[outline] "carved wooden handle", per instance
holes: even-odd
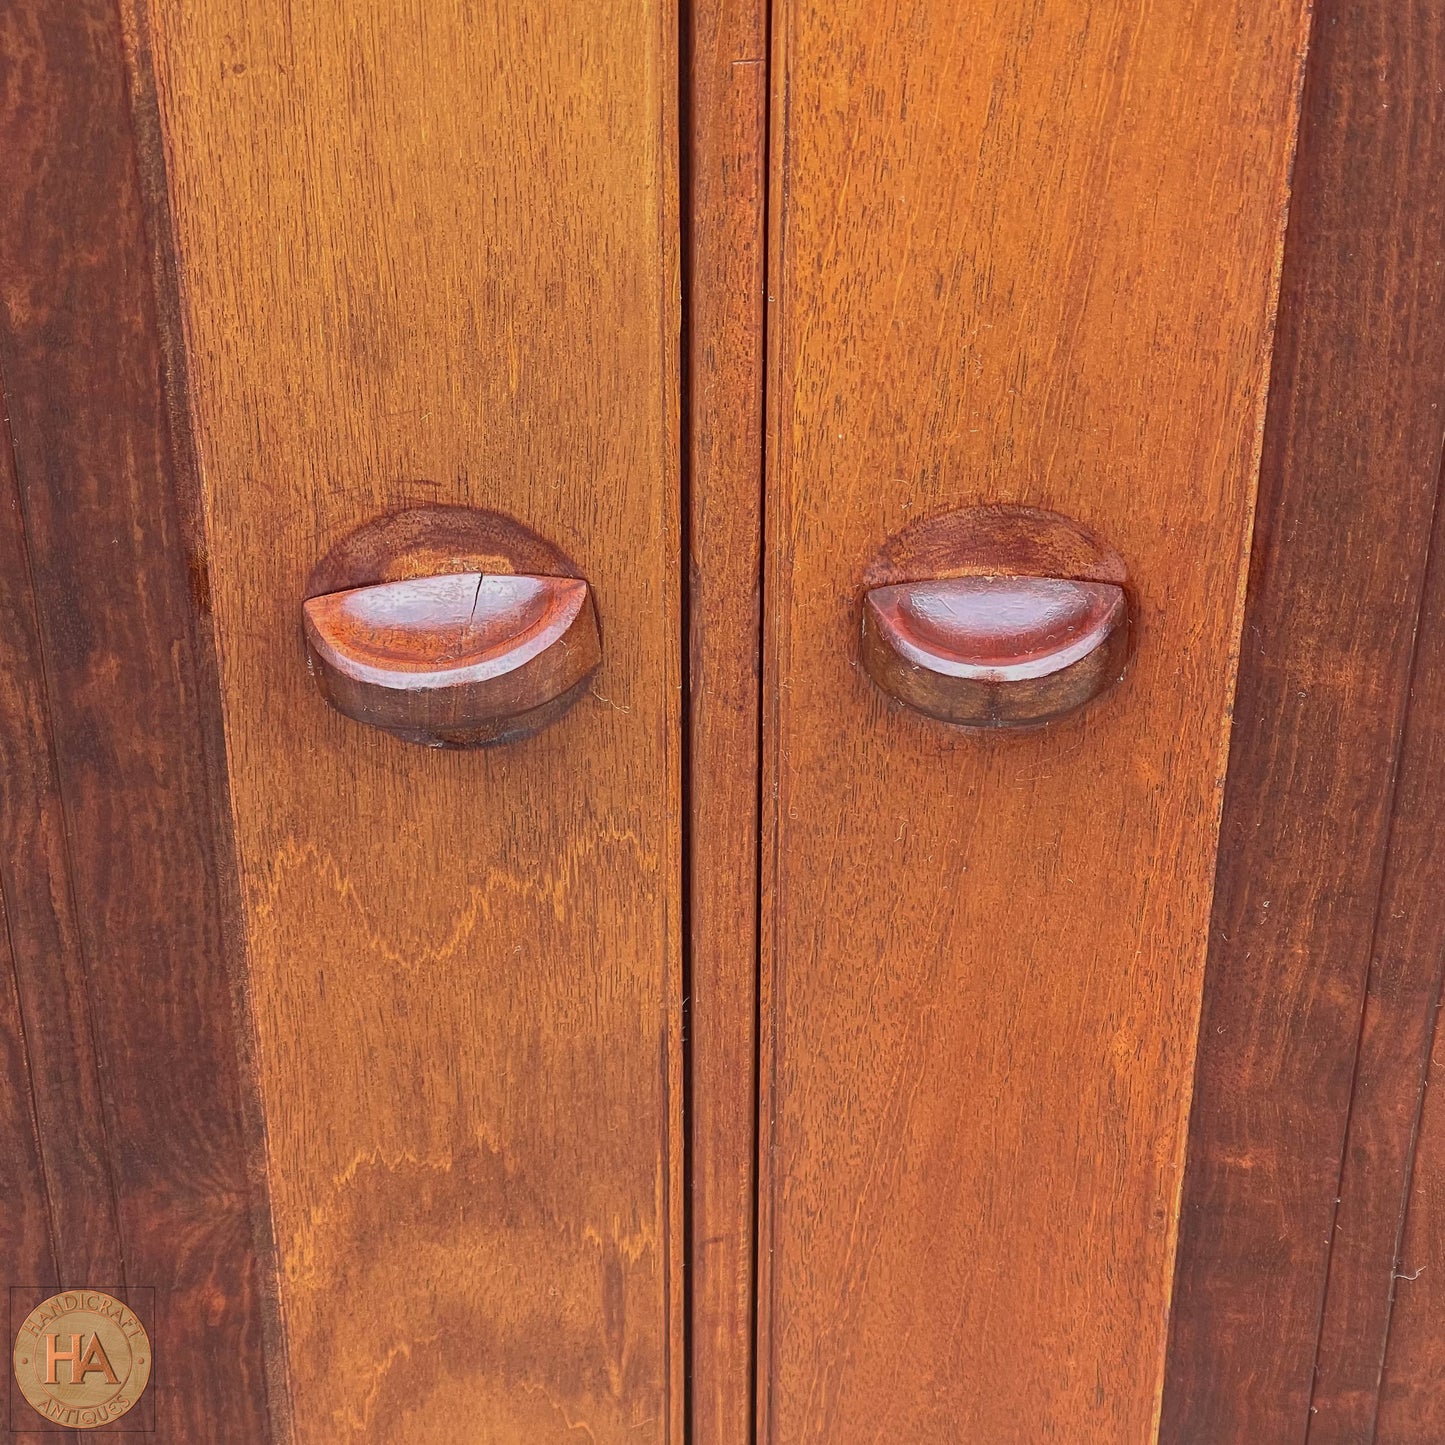
[[[863,607],[862,659],[867,672],[883,690],[925,714],[949,722],[978,727],[1030,726],[1047,722],[1087,702],[1120,678],[1128,648],[1128,606],[1123,588],[1111,583],[1030,576],[974,575],[875,587],[866,594]]]
[[[435,746],[472,746],[508,741],[534,733],[568,709],[601,659],[599,629],[588,583],[569,577],[462,572],[381,583],[312,597],[304,603],[304,631],[311,670],[328,701],[345,715],[409,740]]]

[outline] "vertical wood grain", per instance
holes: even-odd
[[[1360,1055],[1342,1174],[1309,1435],[1310,1445],[1373,1441],[1381,1445],[1431,1445],[1445,1436],[1445,1283],[1445,1032],[1440,1026],[1445,960],[1445,862],[1440,845],[1445,803],[1445,511],[1437,501],[1434,535],[1420,623],[1361,1038]]]
[[[46,704],[46,688],[13,438],[7,417],[0,427],[0,754],[0,963],[0,1200],[0,1276],[8,1306],[6,1329],[25,1311],[23,1286],[51,1288],[122,1278],[120,1230],[87,980],[76,927],[61,805]],[[1,1435],[40,1422],[8,1377]],[[79,1441],[79,1432],[64,1431],[58,1439]],[[0,398],[9,396],[0,374]]]
[[[21,0],[0,12],[0,68],[6,184],[0,188],[0,363],[13,452],[15,494],[4,499],[7,680],[0,693],[4,738],[5,895],[61,1282],[148,1287],[160,1304],[150,1400],[158,1435],[190,1441],[272,1438],[263,1368],[264,1212],[233,1005],[225,846],[214,829],[222,777],[215,663],[189,568],[184,437],[173,430],[163,255],[157,255],[144,116],[132,106],[122,23],[112,3]]]
[[[8,922],[4,898],[0,892],[0,1189],[8,1205],[0,1215],[0,1266],[9,1278],[24,1282],[48,1282],[53,1288],[57,1279],[52,1208],[39,1146],[37,1119],[16,976],[6,926]],[[0,1439],[10,1439],[12,1424],[26,1425],[29,1408],[9,1378],[0,1417]],[[1,1313],[8,1333],[19,1310],[14,1304],[15,1290],[8,1284],[1,1296],[7,1306]],[[49,1439],[75,1443],[81,1437],[68,1430]]]
[[[1437,1440],[1445,1429],[1445,1412],[1438,1400],[1445,1349],[1445,1296],[1432,1278],[1419,1292],[1413,1287],[1445,1261],[1445,1240],[1431,1216],[1445,1170],[1439,1123],[1430,1113],[1420,1129],[1428,1085],[1439,1080],[1440,1060],[1432,1064],[1445,973],[1445,863],[1440,850],[1440,821],[1445,812],[1445,513],[1436,494],[1434,533],[1416,639],[1381,890],[1378,900],[1330,1249],[1326,1292],[1310,1404],[1309,1445]],[[1384,1402],[1380,1400],[1388,1341],[1395,1365]],[[1408,1240],[1403,1237],[1412,1198],[1420,1201]],[[1397,1336],[1394,1310],[1401,1305]]]
[[[1421,179],[1441,166],[1445,33],[1435,6],[1327,0],[1317,6],[1295,176],[1213,916],[1188,1160],[1163,1435],[1165,1442],[1286,1442],[1367,1440],[1387,1322],[1399,1215],[1435,962],[1392,916],[1408,875],[1381,899],[1398,755],[1439,470],[1445,397],[1445,334],[1436,321],[1445,289],[1445,201]],[[1378,1012],[1360,1024],[1372,959]],[[1356,1125],[1341,1178],[1350,1092],[1356,1091]],[[1428,889],[1412,907],[1429,914]]]
[[[37,1118],[30,1080],[29,1061],[8,929],[9,917],[0,893],[0,1086],[0,1183],[10,1204],[0,1217],[0,1266],[18,1282],[55,1282],[57,1278],[51,1207],[39,1146]]]
[[[691,1439],[694,1445],[745,1445],[750,1436],[755,1213],[760,559],[762,535],[763,362],[768,8],[761,0],[702,0],[690,7],[687,147],[689,506],[688,688],[691,1121]]]
[[[36,1108],[37,1158],[46,1172],[31,1181],[40,1198],[16,1197],[16,1209],[43,1208],[54,1243],[49,1265],[43,1274],[31,1278],[13,1266],[4,1271],[4,1284],[115,1282],[122,1277],[122,1247],[86,963],[77,924],[64,816],[51,734],[45,672],[13,438],[8,423],[0,431],[0,577],[0,759],[0,893],[5,897],[8,953],[16,990],[15,1057],[24,1059],[23,1095]]]
[[[770,336],[765,788],[775,840],[765,861],[766,1187],[761,1262],[769,1264],[763,1440],[1144,1443],[1156,1430],[1176,1217],[1229,710],[1306,18],[1303,4],[862,4],[777,6]],[[1120,549],[1139,590],[1139,651],[1123,687],[1096,708],[1027,737],[966,735],[889,705],[856,668],[861,569],[886,536],[922,515],[993,500],[1062,510]]]
[[[286,6],[149,0],[180,260],[205,518],[298,1442],[681,1441],[680,717],[676,12],[661,0],[582,5],[300,1]],[[307,677],[298,642],[303,579],[340,535],[380,514],[425,501],[493,507],[538,530],[576,560],[595,592],[604,653],[589,696],[540,736],[491,751],[458,753],[412,747],[330,712]]]
[[[102,1229],[101,1248],[115,1239],[114,1213],[105,1168],[108,1161],[92,1114],[72,1106],[96,1100],[97,1082],[93,1067],[86,1076],[76,1042],[66,1031],[75,1022],[89,1023],[83,991],[76,983],[35,993],[22,988],[17,942],[23,959],[28,932],[24,915],[7,904],[6,888],[24,893],[55,878],[63,888],[64,868],[55,869],[30,829],[44,826],[55,815],[37,807],[36,774],[49,778],[48,733],[35,712],[44,680],[35,670],[35,621],[14,465],[14,445],[7,422],[0,426],[0,579],[0,757],[5,763],[0,795],[0,1200],[0,1275],[3,1279],[6,1329],[12,1328],[16,1284],[60,1285],[62,1252],[73,1270],[103,1267],[93,1252]],[[86,1198],[98,1175],[103,1183],[98,1209],[57,1211],[50,1181],[55,1178],[58,1190],[81,1189],[71,1198]],[[8,1378],[0,1438],[15,1424],[25,1425],[29,1407]],[[48,1176],[41,1138],[40,1099],[64,1114],[47,1120],[53,1158]],[[29,1037],[21,992],[32,993]],[[57,1033],[68,1058],[48,1048]],[[64,1007],[35,1009],[49,995]],[[67,1430],[57,1438],[75,1442],[79,1434]],[[43,1081],[36,1088],[37,1056]]]

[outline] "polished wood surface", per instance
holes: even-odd
[[[1176,1216],[1226,737],[1305,21],[1303,4],[907,7],[791,1],[776,6],[766,674],[765,1105],[760,1439],[778,1445],[871,1439],[1141,1445],[1157,1420]],[[915,518],[999,500],[1063,511],[1120,549],[1137,592],[1138,652],[1110,702],[1030,733],[974,736],[891,706],[858,671],[854,639],[863,573],[883,539]]]
[[[1436,1277],[1445,1258],[1445,1219],[1440,1208],[1445,1175],[1445,1132],[1441,1119],[1442,1047],[1440,1021],[1445,963],[1445,856],[1441,850],[1441,820],[1445,815],[1445,508],[1437,491],[1431,544],[1399,749],[1384,869],[1373,929],[1310,1404],[1308,1445],[1348,1445],[1363,1439],[1382,1445],[1426,1445],[1445,1437],[1445,1404],[1440,1389],[1445,1360],[1445,1293]],[[1437,243],[1445,244],[1443,213]]]
[[[758,864],[764,308],[768,6],[765,0],[695,0],[687,8],[688,106],[685,118],[688,362],[687,445],[688,577],[688,890],[690,955],[686,994],[690,1056],[690,1438],[694,1445],[749,1445],[751,1438],[754,1297]]]
[[[341,537],[313,567],[306,583],[303,611],[311,667],[323,693],[343,713],[417,743],[439,746],[473,746],[521,740],[558,719],[578,700],[601,656],[596,605],[568,554],[510,516],[493,510],[433,503],[400,509],[372,519]],[[384,641],[357,610],[386,612],[403,597],[402,614],[385,618]],[[322,644],[315,625],[328,618],[333,636]],[[535,605],[547,600],[557,605],[534,617]],[[449,666],[445,677],[434,667],[440,660]],[[395,628],[404,619],[406,641]],[[386,656],[374,655],[380,639]]]
[[[1437,501],[1445,391],[1445,332],[1431,320],[1445,303],[1445,197],[1418,181],[1445,162],[1445,29],[1432,5],[1323,0],[1316,7],[1295,178],[1206,979],[1198,1074],[1188,1157],[1162,1437],[1166,1445],[1369,1440],[1386,1337],[1426,1017],[1420,1014],[1438,960],[1418,947],[1439,904],[1425,881],[1382,895],[1432,517]]]
[[[864,596],[860,653],[863,668],[885,692],[926,715],[950,723],[978,727],[1032,726],[1050,722],[1091,700],[1122,677],[1128,642],[1128,605],[1123,589],[1115,584],[1054,579],[992,576],[931,580],[870,589]]]
[[[92,1285],[154,1291],[158,1375],[128,1422],[153,1429],[155,1440],[212,1441],[221,1421],[230,1438],[264,1443],[274,1437],[265,1368],[270,1310],[260,1135],[248,1106],[243,1014],[232,1005],[240,970],[232,869],[222,828],[225,797],[215,659],[205,606],[204,561],[191,524],[196,495],[184,423],[153,99],[126,69],[128,38],[110,0],[17,0],[0,10],[0,366],[8,425],[0,481],[0,872],[13,974],[0,988],[19,1010],[4,1052],[23,1049],[31,1097],[7,1100],[5,1114],[33,1106],[34,1152],[44,1171],[42,1196],[5,1194],[6,1216],[45,1220],[49,1259],[29,1249],[0,1261],[5,1286]],[[9,1426],[40,1423],[13,1391]],[[6,1169],[23,1170],[29,1149],[6,1156]]]
[[[148,0],[181,268],[211,591],[219,640],[228,755],[298,1445],[682,1441],[679,585],[676,11],[659,0],[585,6],[474,6]],[[307,677],[297,620],[314,565],[368,519],[437,501],[506,511],[565,548],[602,601],[607,650],[588,692],[562,724],[510,747],[469,752],[415,748],[335,714]]]
[[[384,583],[308,598],[302,608],[311,670],[328,701],[349,717],[414,742],[440,747],[515,742],[557,719],[577,698],[601,658],[595,609],[587,583],[577,579],[463,572]]]
[[[39,1146],[37,1124],[19,996],[3,898],[0,894],[0,1184],[11,1204],[0,1216],[0,1255],[8,1268],[28,1279],[56,1281],[57,1273],[47,1186]]]
[[[1088,702],[1121,679],[1129,657],[1131,636],[1127,568],[1120,554],[1066,516],[1026,505],[992,504],[955,509],[914,521],[886,540],[866,569],[859,657],[863,670],[888,694],[934,719],[974,727],[1041,726]]]

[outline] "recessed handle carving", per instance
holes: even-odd
[[[929,716],[964,725],[1004,727],[1044,723],[1085,703],[1116,679],[1123,659],[1127,605],[1123,589],[1112,584],[1041,578],[961,577],[875,588],[865,596],[862,658],[871,677],[890,694]]]
[[[471,746],[508,741],[534,733],[565,711],[580,693],[600,659],[600,637],[590,589],[584,580],[568,577],[460,572],[378,583],[314,596],[304,602],[304,630],[311,670],[328,701],[345,715],[411,741],[437,746]]]
[[[1002,505],[964,509],[919,522],[888,540],[868,569],[862,612],[861,662],[872,680],[892,697],[933,718],[974,728],[1028,727],[1047,723],[1087,703],[1121,679],[1131,651],[1131,609],[1122,559],[1067,517],[1026,507]]]

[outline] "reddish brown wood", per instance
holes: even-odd
[[[1445,801],[1445,509],[1437,498],[1433,541],[1401,753],[1383,888],[1380,896],[1346,1151],[1342,1171],[1309,1434],[1310,1445],[1435,1445],[1445,1437],[1445,1115],[1445,1031],[1439,1027],[1445,960],[1445,856],[1441,846]]]
[[[933,718],[976,727],[1015,727],[1041,724],[1081,706],[1119,680],[1129,657],[1131,634],[1127,571],[1121,556],[1068,516],[1017,503],[952,509],[908,525],[886,541],[866,568],[860,660],[871,677],[886,692]],[[993,654],[1012,637],[1027,655],[1013,656],[1006,671],[997,671],[976,649]],[[1060,614],[1055,608],[1067,598],[1070,605]],[[905,600],[917,597],[922,610]]]
[[[1356,1436],[1383,1445],[1436,1445],[1445,1435],[1445,1397],[1440,1382],[1445,1373],[1445,1220],[1445,1032],[1437,1023],[1418,1135],[1408,1214],[1395,1272],[1393,1314],[1379,1391],[1378,1415],[1374,1436]]]
[[[600,660],[600,641],[590,588],[580,579],[462,572],[378,584],[309,598],[303,606],[304,626],[312,672],[328,701],[348,716],[411,741],[432,745],[463,746],[510,741],[532,735],[574,703]]]
[[[0,754],[5,766],[0,788],[0,889],[8,903],[8,937],[18,993],[17,1006],[35,1107],[47,1177],[42,1195],[61,1202],[50,1215],[56,1256],[44,1280],[67,1285],[120,1278],[121,1247],[84,952],[81,945],[69,875],[65,820],[51,741],[47,689],[9,425],[0,429],[0,719]],[[85,1209],[66,1208],[64,1200],[86,1199]],[[10,1283],[42,1283],[10,1274]]]
[[[688,363],[688,808],[690,1180],[690,1438],[698,1445],[747,1445],[751,1435],[755,1212],[760,555],[762,532],[764,244],[768,22],[767,0],[699,0],[689,6],[686,191]]]
[[[304,629],[313,672],[328,700],[349,716],[423,744],[458,746],[511,741],[534,734],[575,703],[600,658],[600,639],[594,601],[573,560],[537,533],[501,512],[467,506],[430,504],[392,511],[340,537],[313,568],[305,586]],[[407,598],[410,663],[398,668],[399,651],[378,672],[379,658],[363,663],[358,648],[377,621],[364,622],[360,611],[384,606]],[[506,600],[519,588],[536,602],[549,590],[558,607],[543,618],[514,613]],[[450,650],[461,667],[482,670],[469,676],[454,669],[448,681],[425,676],[435,660]],[[509,668],[479,656],[510,637],[516,646]],[[323,622],[331,635],[324,642],[316,624]],[[581,592],[560,584],[578,580]],[[441,628],[429,643],[422,638]]]
[[[1017,504],[990,504],[950,509],[906,526],[883,543],[865,571],[865,586],[871,588],[914,580],[1003,575],[1092,581],[1126,586],[1127,570],[1122,556],[1070,517],[1037,507]]]
[[[1298,1442],[1307,1428],[1331,1241],[1340,1241],[1341,1159],[1370,959],[1379,954],[1380,888],[1445,416],[1445,195],[1421,181],[1445,165],[1445,17],[1425,0],[1324,0],[1316,8],[1288,238],[1207,970],[1161,1440],[1169,1445]],[[1315,1417],[1366,1418],[1388,1301],[1388,1267],[1401,1165],[1398,1139],[1381,1155],[1375,1204],[1350,1190],[1351,1230],[1380,1231],[1373,1240],[1352,1239],[1332,1269]],[[1364,1159],[1397,1122],[1387,1083],[1375,1123],[1355,1138]],[[1429,960],[1398,961],[1428,989]],[[1367,1031],[1364,1081],[1371,1090],[1376,1044]],[[1364,1435],[1321,1424],[1321,1439],[1369,1439]]]
[[[1142,1445],[1154,1441],[1224,758],[1307,6],[1285,3],[917,4],[795,0],[777,4],[770,328],[762,994],[764,1076],[759,1440],[788,1445],[905,1441],[912,1445]],[[860,577],[879,542],[913,518],[1004,497],[1078,516],[1120,545],[1139,590],[1140,647],[1117,695],[1050,728],[972,737],[891,705],[853,664]]]
[[[1115,584],[1027,577],[979,576],[900,584],[869,590],[864,599],[860,658],[869,675],[886,692],[919,711],[942,721],[978,727],[1025,726],[1045,723],[1084,704],[1121,678],[1128,651],[1128,605],[1122,588]]]
[[[1445,1438],[1445,1202],[1445,1029],[1441,1029],[1442,973],[1445,962],[1445,855],[1441,849],[1441,819],[1445,812],[1445,512],[1437,510],[1435,548],[1405,742],[1381,918],[1381,1005],[1374,1020],[1367,1013],[1367,1043],[1399,1026],[1399,1039],[1380,1039],[1380,1058],[1389,1059],[1390,1046],[1399,1049],[1398,1062],[1381,1070],[1380,1104],[1365,1119],[1357,1096],[1350,1143],[1378,1135],[1418,1100],[1420,1106],[1412,1173],[1406,1178],[1406,1208],[1400,1231],[1389,1231],[1400,1242],[1387,1260],[1379,1249],[1369,1276],[1379,1297],[1387,1268],[1394,1304],[1379,1385],[1379,1417],[1373,1439],[1381,1445],[1433,1445]],[[1347,1166],[1341,1221],[1353,1185],[1368,1191],[1366,1156],[1355,1171]],[[1404,1151],[1396,1146],[1386,1163],[1391,1183],[1400,1182],[1395,1160]],[[1393,974],[1403,975],[1398,999],[1387,992]],[[1320,1438],[1350,1439],[1339,1431]],[[1413,1133],[1400,1126],[1402,1141]]]
[[[306,598],[403,579],[466,571],[502,575],[521,573],[552,577],[581,577],[579,568],[563,551],[536,532],[504,513],[484,508],[445,504],[425,504],[398,508],[346,532],[333,543],[311,570],[303,590]],[[397,490],[410,491],[434,484],[421,482],[398,485]]]
[[[58,1286],[53,1227],[55,1222],[39,1148],[35,1104],[4,900],[0,891],[0,1194],[8,1203],[0,1213],[0,1268],[19,1281],[43,1281],[47,1293]],[[6,1431],[37,1423],[7,1371],[6,1389],[0,1396],[0,1437],[8,1438]],[[13,1284],[0,1289],[0,1316],[8,1343],[14,1339],[24,1309]],[[74,1441],[80,1437],[69,1431],[49,1438]]]
[[[0,1187],[11,1206],[0,1212],[0,1265],[19,1282],[57,1283],[52,1213],[38,1142],[38,1128],[30,1077],[30,1066],[9,937],[9,918],[0,893]],[[4,1304],[0,1302],[0,1318],[6,1318]]]
[[[0,190],[0,364],[13,439],[18,509],[6,497],[6,605],[26,609],[24,574],[33,589],[34,623],[6,643],[32,649],[29,663],[0,689],[5,736],[24,745],[5,754],[7,892],[46,1168],[51,1184],[62,1282],[155,1287],[158,1303],[156,1421],[158,1438],[206,1441],[223,1425],[230,1438],[264,1442],[271,1434],[263,1372],[263,1282],[256,1231],[265,1229],[258,1138],[247,1126],[232,993],[231,874],[217,821],[225,809],[215,674],[203,606],[204,561],[187,541],[190,488],[171,349],[167,256],[152,249],[170,229],[157,208],[153,109],[143,87],[129,95],[120,15],[108,0],[21,0],[0,12],[0,144],[7,178]],[[14,571],[15,523],[23,522],[27,573]],[[9,847],[24,837],[37,845],[15,856]]]

